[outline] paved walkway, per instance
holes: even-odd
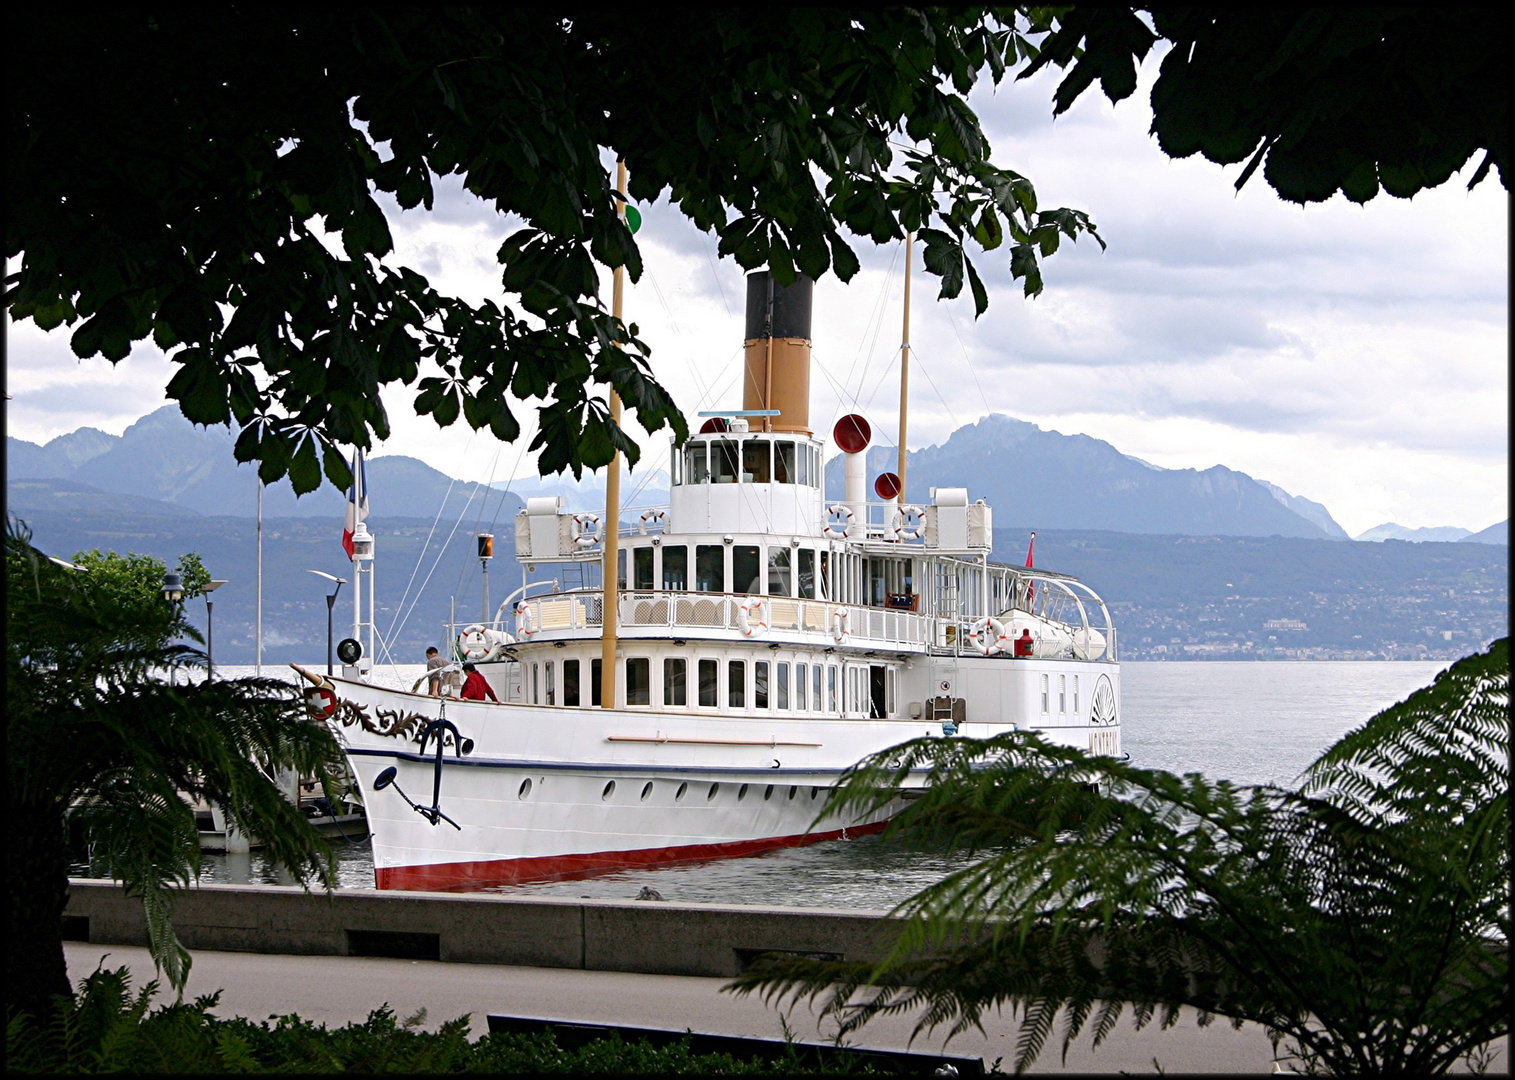
[[[489,1012],[773,1038],[782,1038],[781,1013],[758,1000],[720,993],[725,979],[349,957],[319,957],[196,951],[186,998],[223,989],[219,1014],[262,1018],[290,1012],[335,1026],[365,1018],[369,1011],[387,1002],[402,1020],[425,1007],[428,1030],[447,1020],[469,1013],[475,1037],[486,1031]],[[1032,1072],[1154,1072],[1154,1062],[1165,1072],[1269,1072],[1273,1054],[1263,1030],[1251,1024],[1236,1032],[1223,1020],[1201,1030],[1188,1012],[1174,1029],[1135,1031],[1128,1014],[1101,1048],[1091,1051],[1087,1031],[1061,1062],[1059,1036],[1053,1036]],[[155,976],[146,948],[69,943],[65,944],[70,976],[76,984],[104,958],[108,967],[129,966],[136,987]],[[975,1031],[952,1040],[946,1053],[982,1057],[988,1066],[1003,1057],[1002,1069],[1011,1070],[1018,1022],[1003,1016],[990,1019],[986,1036]],[[849,1040],[854,1045],[890,1049],[909,1049],[910,1021],[883,1017]],[[801,1041],[826,1037],[803,1002],[786,1016],[792,1033]],[[942,1048],[941,1034],[917,1039],[915,1049]]]

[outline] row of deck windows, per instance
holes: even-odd
[[[807,443],[784,440],[771,441],[765,438],[732,439],[726,438],[707,441],[691,440],[682,453],[674,453],[672,460],[672,484],[774,483],[821,487],[823,483],[823,471],[819,447]]]
[[[789,545],[694,544],[692,566],[689,545],[645,544],[621,549],[618,554],[618,587],[622,590],[761,594],[884,606],[889,595],[908,595],[914,592],[914,561],[907,558],[871,557]]]
[[[894,672],[876,664],[872,670],[849,664],[844,670],[835,664],[732,660],[697,658],[692,703],[698,707],[836,713],[840,711],[866,713],[880,717],[892,714],[894,707]],[[601,705],[601,659],[589,661],[590,683],[588,696],[582,693],[581,660],[567,659],[561,662],[561,702],[555,661],[531,664],[529,694],[532,704],[597,707]],[[627,706],[652,706],[654,702],[653,670],[651,658],[633,657],[624,660],[623,682]],[[665,708],[690,706],[689,664],[685,658],[664,658],[662,662],[661,696],[657,704]]]

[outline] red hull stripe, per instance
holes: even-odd
[[[376,888],[421,891],[464,891],[536,881],[583,877],[630,867],[695,862],[752,855],[777,848],[802,846],[843,837],[843,830],[738,841],[659,848],[382,868],[375,870]],[[849,837],[877,833],[885,827],[885,821],[844,830]]]

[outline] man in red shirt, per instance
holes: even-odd
[[[474,664],[466,662],[463,666],[466,676],[460,697],[466,700],[483,700],[488,699],[498,702],[498,699],[485,678],[477,670]]]

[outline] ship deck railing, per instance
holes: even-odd
[[[780,635],[789,640],[837,645],[837,614],[846,613],[847,644],[861,643],[920,653],[936,640],[935,619],[914,612],[792,597],[672,591],[623,591],[617,596],[619,632],[624,636],[676,635],[680,631],[714,633],[739,640]],[[522,603],[530,612],[525,624],[518,614],[515,628],[518,636],[523,625],[531,626],[532,637],[559,638],[602,627],[603,598],[600,590],[579,590],[531,598]],[[742,631],[742,604],[762,600],[761,618],[768,630],[755,629],[751,636]],[[747,624],[752,628],[759,622],[758,612],[751,613]]]

